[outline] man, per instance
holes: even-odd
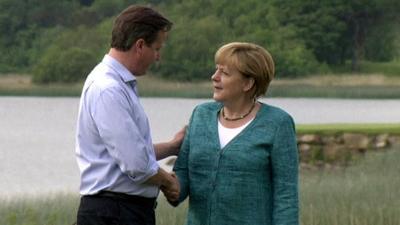
[[[80,102],[78,118],[76,142],[76,155],[81,174],[80,194],[82,195],[77,217],[77,225],[125,224],[155,225],[155,219],[154,210],[160,187],[169,199],[177,199],[179,195],[179,185],[175,176],[161,169],[156,161],[171,155],[177,155],[184,135],[184,129],[178,132],[171,141],[153,145],[148,120],[137,96],[136,77],[144,75],[149,66],[160,58],[160,50],[172,25],[170,21],[151,8],[139,6],[130,6],[121,13],[115,20],[112,32],[111,48],[100,63],[94,68],[85,81]]]

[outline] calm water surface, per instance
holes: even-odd
[[[78,192],[79,174],[74,155],[74,138],[76,118],[79,102],[78,98],[0,97],[0,197],[55,192],[65,191]],[[315,123],[342,123],[351,122],[386,123],[400,122],[400,100],[350,100],[328,99],[304,99],[274,98],[272,99],[261,99],[262,102],[283,108],[290,113],[298,124]],[[186,124],[195,105],[211,100],[203,99],[143,98],[142,103],[149,117],[152,130],[153,140],[157,142],[167,140],[179,129]]]

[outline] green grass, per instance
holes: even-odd
[[[50,194],[46,197],[36,196],[38,197],[26,196],[22,196],[10,199],[11,198],[4,198],[0,200],[0,224],[9,225],[68,225],[74,222],[78,205],[78,196],[64,193],[57,194]]]
[[[6,89],[0,89],[0,96],[35,96],[56,97],[75,97],[80,96],[81,90],[82,90],[82,86],[77,87],[76,83],[72,85],[62,84],[64,85],[43,85],[35,86],[30,88],[18,89],[14,89],[10,88]]]
[[[315,86],[298,84],[300,85],[271,85],[267,97],[291,97],[322,98],[366,99],[396,99],[400,98],[400,87],[396,86],[380,86],[376,87],[372,86],[354,86],[348,87],[328,86]],[[168,97],[191,98],[212,98],[212,91],[211,86],[207,87],[202,84],[192,83],[177,83],[163,88],[162,81],[159,81],[158,86],[154,84],[149,85],[145,83],[139,83],[139,92],[142,97]],[[66,84],[60,85],[38,85],[30,88],[18,89],[6,88],[8,89],[0,89],[0,96],[38,96],[57,97],[62,96],[75,97],[79,97],[82,89],[82,85],[74,84]],[[172,88],[174,85],[178,88]],[[170,82],[164,82],[165,84]]]
[[[365,61],[361,63],[361,73],[381,73],[385,75],[394,76],[400,76],[400,62],[396,61],[390,62],[371,62]]]
[[[398,146],[384,153],[368,153],[364,159],[357,164],[343,170],[333,171],[302,171],[300,175],[300,205],[301,213],[300,217],[302,225],[400,225],[400,211],[400,179],[398,179],[400,172],[400,151]],[[79,200],[77,194],[57,194],[44,197],[28,197],[24,196],[14,199],[0,199],[0,224],[15,225],[66,225],[74,223]],[[170,207],[161,194],[158,201],[159,203],[156,211],[157,225],[183,225],[187,211],[187,202],[176,208]]]
[[[361,61],[360,64],[360,71],[358,71],[358,73],[367,74],[382,74],[388,76],[400,76],[400,61],[396,60],[389,62],[379,62]],[[351,71],[351,61],[347,61],[344,65],[339,65],[332,68],[332,70],[340,75],[342,73],[347,73]]]
[[[169,81],[158,78],[150,75],[151,76],[141,77],[138,80],[138,86],[139,92],[141,96],[152,97],[171,97],[194,98],[212,98],[212,86],[211,81],[201,82],[187,82]]]
[[[372,124],[374,123],[368,124],[347,123],[343,124],[337,123],[335,124],[302,124],[296,125],[296,129],[299,134],[308,133],[324,134],[328,134],[348,132],[371,134],[387,133],[394,134],[400,134],[400,124],[396,123],[386,123],[378,124],[380,123]]]
[[[398,179],[400,172],[400,152],[398,149],[383,153],[375,153],[367,154],[366,158],[359,164],[339,172],[333,172],[301,173],[301,220],[303,225],[396,225],[400,224],[400,216],[399,212],[400,206],[400,179]]]
[[[374,86],[368,85],[346,86],[317,86],[302,84],[281,84],[279,85],[271,85],[267,97],[298,97],[315,98],[313,97],[322,98],[333,98],[356,99],[395,99],[400,98],[400,86]],[[314,79],[311,76],[310,79]]]
[[[184,225],[186,217],[188,205],[188,201],[186,201],[179,205],[178,207],[174,208],[166,201],[164,196],[160,196],[158,201],[158,205],[156,211],[156,221],[157,225]]]

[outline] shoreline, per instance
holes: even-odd
[[[317,75],[291,79],[276,79],[272,81],[266,97],[317,98],[365,99],[400,99],[400,76],[386,76],[379,74],[368,75],[352,74],[340,74],[336,75]],[[35,96],[58,97],[79,97],[83,85],[83,81],[74,83],[63,83],[37,84],[32,83],[30,75],[0,74],[0,96]],[[165,80],[150,74],[143,77],[138,77],[138,84],[139,92],[142,97],[167,97],[190,98],[210,98],[212,91],[211,81],[191,82],[185,82]]]

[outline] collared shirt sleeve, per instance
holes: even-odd
[[[122,172],[127,174],[132,180],[139,183],[143,183],[152,176],[156,174],[159,168],[158,164],[156,160],[152,143],[147,143],[140,129],[140,125],[135,120],[135,113],[129,104],[128,97],[120,87],[114,86],[101,91],[100,93],[92,103],[92,107],[91,114],[96,124],[99,133],[109,153],[115,160]]]
[[[286,115],[282,119],[278,124],[274,139],[272,153],[271,151],[272,174],[273,196],[273,225],[299,225],[298,190],[298,154],[294,122],[290,116]]]

